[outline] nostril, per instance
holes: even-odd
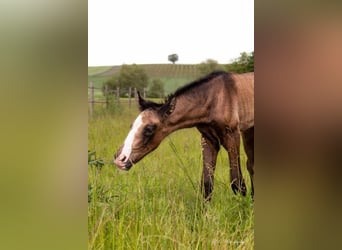
[[[120,161],[124,162],[126,160],[126,156],[124,155],[120,157]]]

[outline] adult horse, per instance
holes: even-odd
[[[140,113],[133,123],[131,129],[124,142],[115,155],[114,165],[123,170],[128,170],[136,163],[149,153],[156,149],[163,139],[174,131],[184,128],[196,127],[202,135],[203,168],[202,181],[202,189],[205,200],[210,200],[213,188],[216,159],[221,145],[225,148],[229,155],[231,187],[235,194],[239,192],[245,196],[247,191],[240,167],[240,135],[242,135],[245,151],[247,155],[247,167],[251,181],[252,197],[254,193],[253,179],[254,155],[254,73],[237,74],[220,71],[215,71],[205,77],[195,81],[177,90],[166,99],[164,103],[157,103],[144,100],[138,92]]]

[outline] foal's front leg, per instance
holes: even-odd
[[[230,173],[231,187],[234,193],[240,192],[243,196],[245,196],[247,191],[245,183],[242,174],[240,166],[240,132],[238,128],[226,128],[226,135],[224,140],[223,145],[228,152],[229,157],[230,169]]]
[[[219,143],[213,139],[211,139],[202,134],[201,145],[202,143],[203,165],[203,172],[202,176],[201,189],[203,193],[205,201],[210,201],[212,193],[214,182],[214,174],[217,156],[219,149]]]

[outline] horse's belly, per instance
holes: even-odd
[[[241,131],[244,131],[254,126],[254,119],[252,120],[240,122],[242,121],[240,121],[239,127]]]
[[[248,129],[254,126],[254,102],[249,102],[247,106],[245,102],[245,105],[241,105],[241,103],[240,102],[239,113],[239,129],[243,131]]]

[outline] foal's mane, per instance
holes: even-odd
[[[176,98],[186,93],[187,92],[194,90],[205,83],[208,82],[217,77],[222,76],[223,76],[225,81],[230,78],[230,74],[224,71],[213,71],[211,74],[189,83],[179,88],[173,93],[169,95],[165,98],[164,102],[160,103],[157,103],[149,101],[142,100],[140,104],[141,110],[148,108],[152,109],[157,110],[162,114],[166,116],[172,113],[174,109],[176,101]],[[138,94],[139,96],[139,101],[141,97],[139,92]]]
[[[208,75],[203,77],[199,79],[189,83],[179,88],[173,93],[167,96],[165,100],[164,99],[164,104],[170,103],[172,100],[172,99],[181,95],[188,91],[192,90],[213,79],[219,76],[225,75],[223,76],[228,76],[228,73],[224,71],[220,70],[217,71],[214,71]]]

